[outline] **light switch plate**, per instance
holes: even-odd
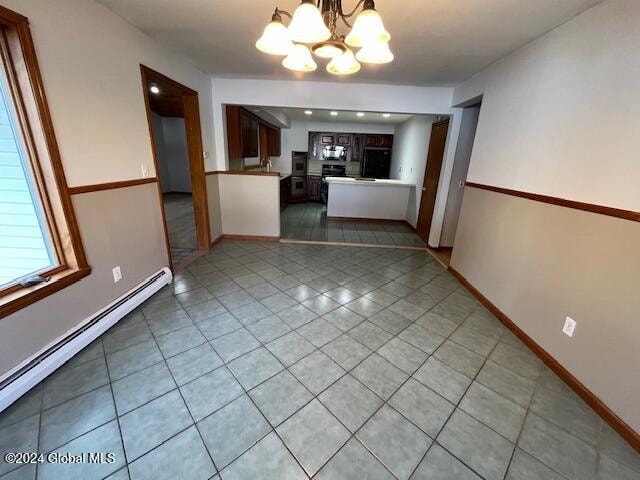
[[[115,283],[119,282],[122,278],[122,275],[121,270],[119,266],[117,266],[112,269],[112,271],[114,280],[114,284]]]
[[[566,317],[564,325],[562,330],[564,334],[570,337],[573,337],[575,329],[577,324],[576,321],[569,317]]]

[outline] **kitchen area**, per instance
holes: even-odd
[[[265,148],[254,148],[249,158],[238,154],[229,157],[231,169],[257,175],[280,175],[280,238],[286,240],[414,247],[425,248],[425,241],[416,234],[414,222],[407,218],[408,212],[415,209],[417,191],[421,185],[426,157],[419,149],[406,147],[407,141],[427,145],[429,132],[409,138],[405,135],[397,135],[398,127],[418,116],[381,112],[357,112],[267,107],[244,106],[240,109],[248,117],[256,118],[258,125],[267,125],[266,131],[279,133],[278,149],[270,149],[268,134],[262,142],[260,133],[255,131],[258,144],[264,143]]]

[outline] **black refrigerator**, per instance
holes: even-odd
[[[361,169],[361,176],[367,178],[376,178],[385,179],[389,178],[391,162],[391,149],[387,148],[365,148],[363,158]]]

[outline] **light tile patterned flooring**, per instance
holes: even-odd
[[[427,247],[425,243],[408,225],[395,222],[376,222],[327,219],[326,206],[320,203],[307,202],[288,205],[281,215],[281,237],[285,239],[362,244],[371,244],[397,246]]]
[[[115,464],[38,464],[19,467],[0,462],[1,479],[147,479],[375,479],[601,479],[640,479],[640,457],[425,252],[407,250],[225,241],[177,276],[176,281],[110,330],[0,416],[0,452],[114,452]]]
[[[168,193],[163,195],[163,200],[172,260],[174,264],[183,260],[194,253],[197,247],[196,234],[195,217],[191,194],[177,193]]]

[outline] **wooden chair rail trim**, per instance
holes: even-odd
[[[154,177],[152,178],[145,178],[121,181],[109,182],[108,183],[84,185],[83,186],[69,187],[69,193],[72,195],[92,192],[136,186],[146,184],[155,183],[159,180]]]
[[[488,185],[471,182],[466,182],[465,185],[470,187],[518,197],[549,204],[575,209],[608,216],[639,222],[640,222],[640,212],[620,209],[565,199],[558,197],[549,196]]]
[[[556,374],[602,418],[606,422],[624,438],[636,450],[640,453],[640,434],[636,432],[564,367],[558,361],[531,338],[506,315],[466,279],[463,275],[450,265],[449,270],[466,289],[470,292],[517,337]]]

